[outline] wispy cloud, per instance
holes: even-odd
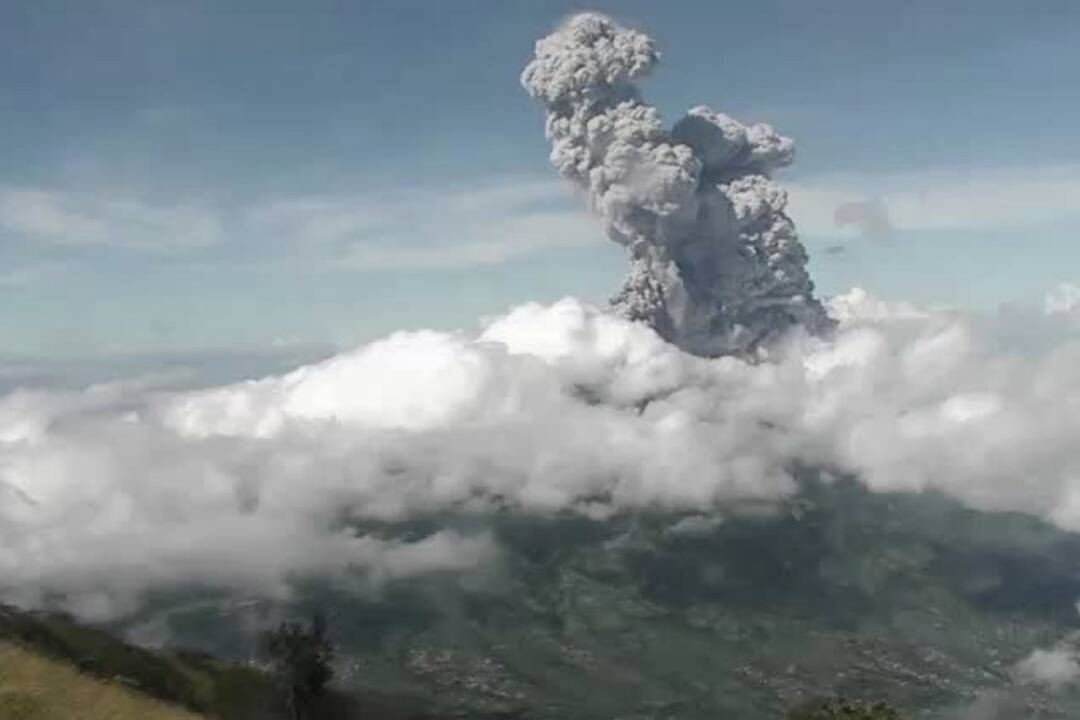
[[[568,247],[598,241],[602,233],[559,181],[528,178],[508,178],[460,188],[407,188],[258,200],[226,209],[203,203],[162,205],[131,197],[26,188],[0,188],[0,234],[32,245],[112,247],[147,253],[181,254],[231,245],[238,254],[250,253],[262,260],[286,259],[316,266],[366,270],[441,268],[499,264],[511,258],[549,248]],[[33,279],[23,271],[0,278],[6,285]]]
[[[567,188],[558,182],[526,178],[456,190],[436,189],[407,189],[373,194],[308,197],[257,205],[249,209],[244,220],[250,233],[285,241],[301,252],[341,267],[369,270],[440,268],[498,264],[514,257],[545,249],[582,245],[601,240],[601,232],[595,221],[576,205]]]
[[[152,252],[174,252],[217,244],[225,237],[222,219],[212,209],[188,204],[172,205],[152,204],[142,199],[129,196],[30,188],[1,187],[0,192],[0,234],[26,241],[64,246],[113,246]]]
[[[812,177],[789,183],[790,211],[803,235],[828,237],[861,235],[878,236],[883,227],[904,231],[990,229],[1010,229],[1043,224],[1080,217],[1080,165],[953,171],[929,171],[875,176],[847,175]]]
[[[42,265],[27,265],[6,269],[0,272],[0,288],[17,288],[34,285],[41,282],[55,270],[51,267]]]

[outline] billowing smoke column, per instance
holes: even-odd
[[[608,236],[628,249],[632,264],[630,275],[611,302],[620,315],[649,324],[667,340],[701,356],[749,355],[792,326],[800,325],[814,333],[830,325],[822,305],[813,296],[813,286],[805,268],[807,256],[786,213],[787,194],[770,178],[772,170],[792,163],[794,143],[765,124],[748,126],[705,107],[696,107],[666,132],[656,109],[643,102],[634,81],[648,73],[660,58],[651,39],[600,14],[586,13],[571,17],[557,31],[536,43],[535,57],[522,74],[522,83],[531,95],[543,101],[547,109],[546,132],[553,145],[551,159],[561,174],[586,191],[592,208],[603,218]]]

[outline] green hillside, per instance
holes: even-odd
[[[254,667],[217,660],[206,654],[190,652],[154,652],[125,643],[104,630],[88,627],[58,615],[28,612],[0,604],[0,720],[71,720],[162,720],[202,718],[229,720],[285,720],[288,716],[282,696],[271,677]],[[411,704],[369,693],[358,699],[333,691],[313,709],[315,717],[328,720],[377,717],[392,720],[423,717]]]
[[[834,695],[891,703],[914,719],[948,718],[986,693],[1007,693],[1010,703],[1022,702],[1027,719],[1080,717],[1080,695],[1067,688],[1059,693],[1014,685],[1010,669],[1033,649],[1051,646],[1080,627],[1075,603],[1080,596],[1080,538],[1022,515],[977,513],[940,496],[871,494],[852,483],[807,483],[799,495],[779,507],[727,508],[707,517],[648,512],[595,521],[578,516],[535,517],[508,511],[497,516],[441,516],[399,525],[366,524],[361,530],[390,537],[419,536],[445,526],[490,530],[504,553],[484,582],[463,582],[455,576],[395,582],[375,594],[348,592],[339,586],[304,587],[287,612],[327,611],[343,664],[340,681],[360,692],[375,689],[421,697],[426,707],[453,714],[562,719],[636,718],[773,720],[808,697]],[[158,603],[135,622],[169,626],[171,634],[221,654],[244,653],[243,618],[224,601],[217,606]]]
[[[1012,667],[1034,649],[1052,646],[1080,630],[1080,538],[1022,515],[976,513],[940,496],[871,494],[852,483],[806,483],[800,494],[780,506],[727,508],[710,515],[679,515],[658,511],[596,521],[577,516],[540,517],[517,514],[439,516],[400,524],[367,524],[361,530],[394,538],[454,525],[492,532],[503,555],[485,578],[464,580],[455,574],[389,583],[374,592],[357,592],[338,584],[298,586],[292,603],[244,602],[207,595],[157,598],[110,630],[136,634],[151,628],[176,645],[199,648],[218,657],[248,658],[254,643],[253,631],[276,617],[326,611],[339,659],[339,690],[318,717],[415,718],[420,707],[445,717],[592,720],[618,718],[774,720],[816,696],[840,696],[870,703],[884,700],[914,720],[952,719],[967,706],[1001,700],[1030,720],[1080,718],[1080,691],[1066,687],[1057,692],[1014,684]],[[253,667],[191,652],[154,653],[118,642],[109,634],[55,617],[0,608],[0,639],[80,669],[83,673],[203,716],[239,720],[282,717],[283,702],[266,676]]]
[[[0,717],[4,720],[69,720],[74,717],[90,720],[194,720],[206,717],[154,698],[115,681],[108,681],[81,672],[74,666],[9,643],[0,642]]]
[[[0,640],[0,720],[205,720],[209,718],[271,718],[287,717],[273,703],[279,699],[263,674],[206,659],[153,653],[127,645],[100,631],[82,627],[63,618],[30,614],[0,605],[5,640]],[[857,701],[822,698],[792,710],[785,720],[902,720],[901,716],[882,703],[864,704]],[[397,719],[433,717],[405,712],[402,706],[371,698],[350,700],[337,693],[316,706],[307,717],[332,720],[336,718]],[[484,717],[474,713],[462,713],[458,717]],[[118,674],[121,669],[132,676]]]

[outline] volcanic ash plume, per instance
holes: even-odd
[[[536,43],[535,57],[522,74],[523,87],[547,106],[546,133],[552,144],[551,160],[561,174],[586,191],[591,208],[603,218],[608,237],[629,249],[631,273],[611,303],[622,316],[649,324],[665,338],[691,353],[708,356],[749,354],[797,324],[815,333],[830,324],[806,271],[807,256],[785,211],[787,195],[771,178],[772,170],[792,163],[794,143],[765,124],[748,126],[703,106],[692,109],[667,132],[656,109],[644,103],[634,83],[660,60],[651,38],[599,14],[587,13],[571,17],[554,33]]]

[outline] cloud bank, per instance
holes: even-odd
[[[881,491],[938,489],[978,509],[1030,512],[1069,530],[1080,530],[1080,460],[1074,451],[1080,423],[1080,341],[1066,340],[1037,357],[998,353],[986,319],[885,303],[856,290],[829,305],[839,327],[830,340],[795,333],[766,363],[702,358],[680,350],[643,325],[573,300],[517,307],[474,334],[424,331],[397,334],[288,373],[197,391],[165,392],[148,383],[115,383],[72,392],[18,391],[0,398],[0,595],[24,604],[59,605],[93,618],[128,612],[150,591],[190,585],[282,597],[298,579],[334,577],[367,586],[418,574],[479,572],[496,560],[499,550],[484,530],[445,530],[418,538],[360,528],[437,515],[482,518],[491,512],[578,513],[595,518],[646,507],[710,513],[736,502],[782,498],[795,490],[792,468],[797,463],[855,475],[871,489]]]

